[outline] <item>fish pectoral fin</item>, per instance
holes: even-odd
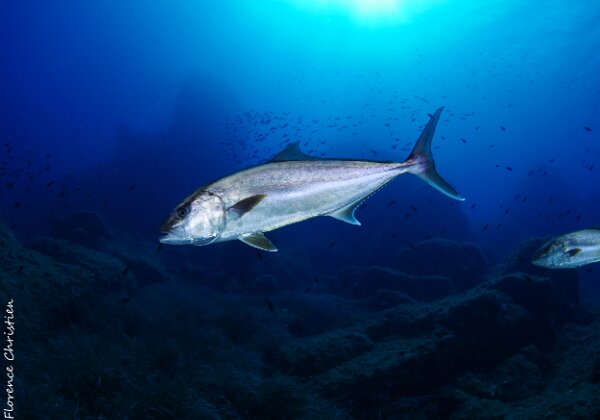
[[[575,248],[568,250],[568,252],[569,256],[573,257],[581,253],[582,251],[582,249],[580,248]]]
[[[301,151],[299,141],[291,143],[284,149],[272,158],[270,162],[298,161],[313,160],[320,160],[320,158],[309,155]]]
[[[328,216],[332,217],[341,221],[354,225],[360,226],[361,224],[355,217],[354,213],[356,209],[362,202],[362,200],[360,200],[340,209],[328,214]]]
[[[271,241],[261,232],[258,232],[250,234],[239,236],[239,240],[250,246],[266,251],[272,252],[276,252],[278,250]]]
[[[228,212],[232,217],[234,219],[238,219],[250,211],[264,199],[267,195],[261,194],[248,197],[240,201],[229,207]]]

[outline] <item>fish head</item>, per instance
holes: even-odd
[[[225,206],[220,196],[210,191],[199,191],[190,196],[174,209],[167,220],[160,229],[165,235],[159,239],[161,243],[173,245],[207,245],[217,240],[222,233],[225,227]]]
[[[577,257],[582,250],[576,246],[571,246],[568,242],[554,239],[541,246],[534,254],[532,258],[532,263],[535,265],[546,268],[555,269],[566,269],[576,267],[580,265]]]

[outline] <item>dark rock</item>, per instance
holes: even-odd
[[[10,248],[13,244],[17,244],[17,241],[14,235],[6,225],[0,221],[0,248],[5,249]]]
[[[413,246],[399,251],[396,260],[396,266],[402,271],[414,275],[437,275],[444,276],[452,280],[457,292],[461,292],[469,289],[482,282],[482,277],[487,271],[485,260],[479,248],[471,244],[463,244],[443,239],[432,239],[417,243]]]
[[[576,269],[554,270],[536,266],[531,263],[531,258],[535,251],[546,242],[548,238],[533,238],[520,243],[515,250],[504,262],[500,267],[501,274],[507,274],[516,272],[520,272],[541,277],[549,278],[553,284],[560,288],[563,292],[564,297],[574,302],[579,302],[579,274]]]
[[[543,365],[547,364],[547,360],[540,362],[544,358],[533,345],[523,351],[501,362],[493,370],[489,376],[470,372],[458,378],[454,384],[457,388],[478,398],[511,402],[520,401],[538,394],[545,387],[545,371]]]
[[[372,345],[369,339],[364,335],[360,333],[344,331],[335,331],[320,336],[301,339],[282,347],[274,357],[273,363],[280,369],[296,376],[309,376],[326,371],[370,350]]]
[[[516,303],[529,311],[532,315],[538,319],[547,321],[552,323],[548,327],[552,328],[570,321],[574,321],[585,317],[579,304],[577,296],[573,296],[572,291],[560,286],[554,281],[547,277],[543,277],[522,273],[513,273],[502,276],[499,280],[490,283],[489,287],[502,291],[511,297]]]
[[[376,292],[372,297],[368,299],[367,306],[369,310],[376,311],[386,310],[391,308],[405,303],[409,303],[414,301],[409,296],[401,292],[389,290],[383,290]]]
[[[441,309],[430,305],[418,303],[404,305],[395,308],[385,314],[382,318],[370,323],[366,328],[366,332],[370,339],[374,341],[379,341],[395,337],[410,337],[418,335],[425,335],[431,333],[435,328]]]
[[[223,273],[215,273],[213,274],[209,274],[203,277],[198,282],[211,290],[220,292],[225,293],[238,293],[241,291],[241,287],[237,280],[233,277],[227,274]]]
[[[534,325],[527,311],[516,305],[506,295],[495,291],[478,288],[464,295],[449,297],[443,303],[407,305],[388,311],[381,321],[374,323],[367,328],[367,334],[373,345],[372,349],[311,379],[318,388],[327,395],[343,396],[366,408],[388,395],[422,395],[450,381],[456,376],[466,371],[486,373],[500,362],[517,353],[519,349],[536,341],[532,331]]]
[[[202,266],[183,261],[178,266],[178,271],[175,273],[180,277],[207,288],[214,291],[222,293],[232,293],[237,294],[242,290],[241,286],[237,279],[227,272],[221,270],[221,267],[209,266]]]
[[[315,334],[315,333],[311,325],[306,319],[300,317],[296,317],[288,324],[287,329],[291,334],[297,337],[305,337],[310,336]]]
[[[282,286],[280,281],[274,276],[270,274],[264,274],[256,276],[249,284],[244,286],[244,291],[263,295],[266,294],[272,294],[280,291]]]
[[[261,262],[256,260],[252,268],[252,272],[256,276],[267,274],[273,276],[272,278],[276,279],[280,290],[287,290],[304,288],[313,281],[314,272],[309,258],[302,254],[297,254],[291,251],[287,253],[285,251],[279,253],[278,258],[266,258]],[[243,279],[247,279],[248,273],[246,273]]]
[[[137,287],[145,287],[152,284],[163,283],[167,281],[167,277],[156,267],[151,263],[141,258],[134,258],[126,260],[126,266],[129,272],[133,274],[136,280]]]
[[[492,291],[476,290],[452,302],[447,306],[439,319],[439,324],[451,332],[445,340],[439,340],[438,357],[445,360],[448,370],[453,368],[485,371],[526,344],[533,344],[537,345],[539,340],[546,342],[546,336],[534,330],[537,326],[527,311],[514,303],[506,295]]]
[[[522,354],[518,354],[502,362],[495,370],[493,374],[495,386],[495,393],[496,397],[503,401],[508,402],[518,401],[533,396],[541,391],[545,385],[544,374],[541,368]]]
[[[27,248],[38,252],[51,258],[57,262],[90,273],[93,277],[95,283],[100,289],[116,291],[130,286],[129,280],[123,275],[123,271],[126,266],[124,262],[110,255],[70,242],[63,240],[51,238],[37,238],[25,244]]]
[[[600,384],[600,354],[598,354],[593,363],[590,378],[591,383],[596,384]]]
[[[371,297],[381,290],[389,290],[401,292],[415,299],[425,301],[430,301],[450,295],[455,291],[451,281],[448,278],[440,276],[414,276],[388,268],[375,266],[366,268],[358,267],[348,267],[342,270],[339,275],[341,286],[347,293],[354,297],[359,298]]]
[[[298,337],[302,337],[313,335],[322,334],[334,329],[342,329],[354,324],[362,318],[361,313],[357,313],[356,307],[354,303],[327,295],[314,295],[308,294],[290,292],[279,296],[278,300],[274,301],[277,308],[285,308],[281,312],[285,313],[288,320],[287,331]]]
[[[244,246],[241,250],[225,253],[219,256],[221,261],[220,268],[227,274],[235,278],[243,288],[249,291],[253,288],[252,284],[257,277],[265,275],[271,276],[269,280],[274,280],[277,284],[271,284],[279,290],[291,290],[305,288],[313,281],[314,273],[310,260],[306,255],[293,250],[283,249],[274,254]],[[231,263],[230,256],[232,252],[237,252],[235,263]],[[228,244],[223,244],[223,249],[227,249]]]
[[[64,239],[87,246],[94,246],[99,244],[102,240],[106,238],[107,233],[107,229],[103,220],[98,214],[90,211],[80,211],[61,217],[55,217],[50,220],[50,229],[51,235],[57,238]]]

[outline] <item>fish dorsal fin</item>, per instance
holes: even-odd
[[[248,234],[240,236],[238,239],[246,244],[258,249],[271,252],[275,252],[278,250],[271,241],[261,232],[255,232],[257,233]]]
[[[288,145],[280,152],[271,159],[271,162],[295,161],[314,160],[319,160],[319,158],[305,154],[300,148],[300,142],[296,141]]]
[[[358,201],[354,202],[347,206],[328,214],[328,216],[332,217],[341,221],[354,225],[360,226],[361,224],[355,217],[354,213],[357,207],[361,204],[363,200]]]
[[[232,215],[234,219],[239,218],[250,211],[264,199],[267,196],[263,194],[255,195],[246,198],[238,202],[233,205],[228,209],[228,213]]]

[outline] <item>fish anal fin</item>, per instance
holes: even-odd
[[[252,210],[257,205],[267,196],[263,194],[255,195],[246,198],[236,203],[227,210],[232,213],[236,219],[237,218],[241,217],[245,214]]]
[[[360,226],[361,224],[355,217],[354,213],[357,207],[361,204],[363,200],[359,200],[361,201],[354,202],[347,206],[328,214],[328,216],[332,217],[341,221],[354,225]]]
[[[319,160],[318,157],[311,156],[303,152],[300,148],[300,141],[295,142],[291,143],[287,146],[280,152],[271,159],[271,162],[298,161],[311,160]]]
[[[271,252],[275,252],[278,250],[271,241],[261,232],[255,232],[255,233],[243,235],[238,239],[246,244],[258,249]]]

